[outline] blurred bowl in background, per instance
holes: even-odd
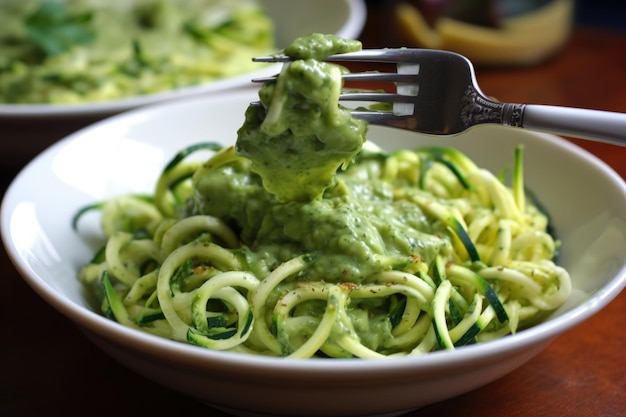
[[[200,85],[180,88],[165,92],[108,101],[69,105],[59,104],[0,104],[0,168],[6,171],[17,169],[48,146],[69,133],[103,118],[131,109],[149,104],[210,94],[221,91],[252,86],[251,78],[275,74],[278,70],[278,65],[272,65],[250,72]],[[366,8],[363,0],[327,0],[305,1],[258,0],[260,4],[274,23],[275,44],[278,49],[284,48],[294,39],[314,32],[333,33],[346,38],[357,38],[363,29],[366,19]]]

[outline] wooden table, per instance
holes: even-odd
[[[90,417],[123,415],[226,416],[185,396],[164,388],[126,369],[94,347],[75,326],[41,300],[22,280],[3,251],[0,255],[0,382],[0,416],[46,416],[62,412],[68,415],[85,415]],[[482,416],[626,416],[626,334],[623,323],[626,312],[626,292],[622,292],[608,307],[592,318],[558,338],[542,353],[506,377],[465,395],[411,412],[407,416],[416,417],[461,415],[465,417]],[[593,30],[577,29],[566,49],[549,62],[529,68],[478,69],[477,77],[483,91],[504,101],[576,106],[626,112],[626,36]],[[626,149],[592,142],[575,141],[600,157],[626,179]],[[4,171],[1,175],[2,190],[16,173]]]

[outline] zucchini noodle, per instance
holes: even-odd
[[[400,206],[408,218],[422,217],[433,240],[425,239],[416,249],[407,243],[372,256],[362,274],[346,274],[325,275],[322,271],[333,271],[332,263],[322,263],[335,255],[340,263],[348,259],[321,249],[305,250],[295,256],[290,249],[277,249],[275,257],[260,252],[270,247],[242,241],[242,228],[230,218],[192,212],[199,185],[212,177],[227,177],[227,182],[261,183],[257,175],[250,171],[250,162],[236,155],[233,147],[193,146],[193,151],[217,151],[201,166],[176,156],[157,182],[167,177],[170,187],[157,186],[154,196],[119,196],[96,206],[100,209],[107,238],[105,246],[80,273],[80,280],[99,293],[104,313],[120,323],[153,334],[209,348],[294,358],[326,357],[351,358],[375,358],[420,354],[495,339],[538,323],[567,300],[572,287],[567,271],[554,263],[560,243],[547,232],[548,219],[526,196],[518,207],[513,192],[499,178],[473,164],[469,158],[452,148],[423,148],[385,152],[370,145],[362,150],[349,168],[337,174],[337,183],[324,199],[359,200],[367,210],[376,212],[381,206]],[[381,241],[400,238],[385,236],[384,222],[399,223],[397,232],[411,226],[404,219],[385,218],[378,224]],[[293,205],[273,200],[266,195],[272,206]],[[261,193],[259,184],[250,194]],[[181,178],[172,178],[172,172],[178,172]],[[195,171],[180,166],[195,166]],[[220,196],[227,206],[228,197]],[[339,201],[333,210],[341,210]]]
[[[263,106],[249,106],[235,146],[223,147],[215,143],[199,143],[180,151],[164,168],[151,195],[123,195],[79,209],[72,226],[78,228],[80,218],[89,210],[100,210],[105,243],[78,275],[81,281],[96,293],[104,315],[134,329],[211,349],[300,359],[316,357],[372,359],[422,354],[500,338],[537,324],[566,301],[572,289],[568,272],[555,263],[561,243],[550,233],[549,218],[525,191],[522,146],[515,148],[510,175],[496,175],[476,165],[468,156],[451,147],[423,147],[411,150],[384,151],[365,141],[366,125],[337,103],[343,69],[315,58],[361,48],[359,43],[318,35],[298,40],[286,51],[305,55],[285,64],[276,83],[268,83],[258,92]],[[187,156],[208,153],[203,163]]]

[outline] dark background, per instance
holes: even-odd
[[[575,20],[578,25],[596,27],[603,27],[623,32],[626,32],[626,1],[620,0],[576,0],[575,9]]]

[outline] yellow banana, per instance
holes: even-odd
[[[573,0],[556,0],[540,8],[520,16],[503,20],[501,28],[488,28],[469,24],[445,17],[439,19],[434,28],[429,26],[419,11],[410,4],[403,2],[396,5],[395,16],[403,37],[409,46],[448,50],[461,53],[477,64],[488,65],[530,65],[542,60],[556,52],[567,40],[571,29],[573,9]]]

